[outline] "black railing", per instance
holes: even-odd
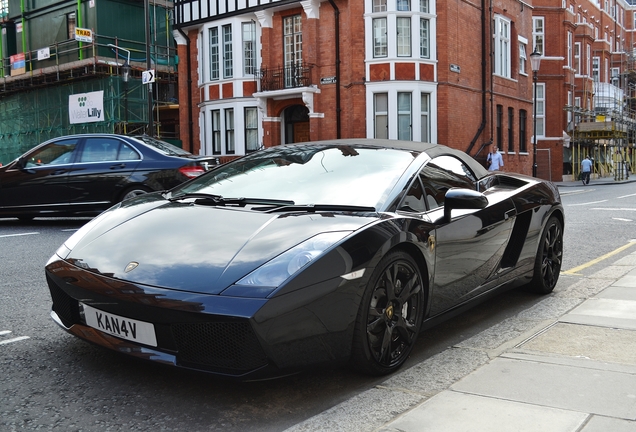
[[[271,68],[262,68],[257,72],[256,76],[260,81],[260,91],[267,91],[280,90],[292,88],[306,87],[311,85],[310,78],[310,70],[312,69],[304,64],[295,64],[287,67]]]

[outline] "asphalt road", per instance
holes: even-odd
[[[44,430],[65,431],[281,431],[346,400],[384,380],[371,378],[343,369],[322,369],[271,381],[239,383],[142,362],[88,344],[64,333],[49,319],[50,301],[43,270],[45,263],[63,241],[87,219],[38,219],[28,224],[8,219],[0,219],[0,266],[2,297],[0,310],[0,431]],[[559,284],[571,284],[602,267],[606,261],[591,262],[621,247],[627,248],[614,255],[613,260],[628,252],[636,214],[636,184],[561,188],[566,214],[564,273]],[[421,335],[415,350],[405,367],[412,366],[534,305],[541,298],[522,291],[510,291]],[[570,275],[566,272],[571,269],[578,269]]]

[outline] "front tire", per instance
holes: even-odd
[[[541,294],[547,294],[553,291],[557,283],[560,273],[563,255],[563,229],[562,224],[557,217],[551,216],[543,230],[540,241],[535,262],[533,278],[529,286],[532,291]]]
[[[352,354],[352,366],[358,371],[373,375],[384,375],[396,371],[409,357],[421,328],[425,306],[425,282],[413,258],[405,252],[397,251],[389,254],[382,259],[375,270],[366,287],[358,314],[354,336]]]

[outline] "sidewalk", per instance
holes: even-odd
[[[565,288],[560,288],[531,308],[472,337],[421,363],[390,378],[382,384],[291,428],[287,432],[316,431],[447,432],[636,432],[636,251],[593,275],[578,280]]]
[[[629,178],[624,178],[616,181],[613,177],[609,177],[591,178],[589,185],[583,185],[581,180],[569,181],[555,182],[553,183],[559,187],[583,187],[605,185],[620,184],[636,182],[636,175],[630,175]]]

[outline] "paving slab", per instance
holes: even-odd
[[[565,410],[542,406],[526,404],[450,391],[444,391],[427,401],[404,416],[400,417],[378,430],[378,432],[420,432],[424,431],[445,432],[556,432],[577,432],[589,416],[585,413]]]
[[[613,285],[599,293],[594,297],[600,298],[620,300],[625,300],[636,301],[636,285],[631,285],[613,284]]]
[[[521,345],[522,349],[542,353],[551,353],[566,356],[589,359],[606,362],[636,365],[636,330],[631,330],[564,323],[558,323]]]
[[[636,329],[636,301],[601,298],[592,298],[587,300],[567,314],[560,318],[559,321],[608,327],[614,327],[630,329]]]
[[[590,420],[580,432],[636,432],[636,422],[632,421],[618,419],[598,416],[593,416]]]
[[[537,405],[632,420],[636,420],[636,375],[625,373],[565,365],[511,359],[499,357],[451,386],[451,390],[478,395]]]

